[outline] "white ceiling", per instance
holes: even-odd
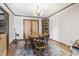
[[[7,6],[12,10],[14,14],[18,15],[29,16],[33,16],[33,8],[37,6],[38,6],[42,9],[40,10],[43,10],[44,13],[42,17],[46,17],[56,12],[69,5],[71,4],[69,3],[39,3],[41,4],[33,3],[7,3]]]

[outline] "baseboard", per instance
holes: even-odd
[[[13,42],[15,39],[8,45],[10,46]]]
[[[65,43],[64,43],[60,41],[59,41],[49,38],[49,40],[51,40],[55,42],[57,42],[63,45],[65,45],[69,47],[71,47]]]

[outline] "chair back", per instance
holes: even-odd
[[[35,39],[35,47],[34,52],[35,54],[41,56],[39,55],[43,55],[47,53],[49,56],[48,49],[48,40],[49,36],[40,36],[39,34],[39,37]]]
[[[26,40],[26,37],[25,32],[23,36],[24,40]]]
[[[35,46],[39,46],[44,45],[42,44],[48,45],[48,36],[40,36],[39,34],[39,37],[35,39]]]

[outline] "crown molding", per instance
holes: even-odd
[[[10,9],[6,3],[3,3],[11,12],[14,16],[15,15],[13,11]]]
[[[19,15],[14,14],[14,12],[10,9],[6,3],[3,4],[11,11],[14,16],[18,16],[25,17],[37,18],[42,18],[40,19],[47,18],[48,18],[60,12],[73,5],[77,3],[72,3],[69,5],[56,12],[46,17],[43,17],[31,16]]]
[[[43,19],[45,17],[43,17],[31,16],[20,15],[16,15],[14,16],[26,17],[35,18],[39,18]]]
[[[67,6],[56,12],[46,17],[48,18],[62,11],[75,4],[77,3],[71,3],[71,4]]]
[[[42,18],[40,19],[45,18],[43,17],[31,16],[20,15],[16,15],[10,8],[6,3],[3,3],[12,13],[14,16],[18,16],[25,17],[36,18]]]

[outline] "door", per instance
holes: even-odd
[[[26,36],[27,39],[28,37],[27,36],[32,33],[38,33],[39,31],[39,21],[37,20],[25,20],[24,23],[24,32]]]
[[[38,33],[39,31],[38,27],[40,26],[38,24],[40,23],[37,21],[32,21],[32,33]]]
[[[28,21],[26,21],[25,19],[24,24],[24,32],[26,36],[27,37],[31,32],[31,21],[26,20]]]

